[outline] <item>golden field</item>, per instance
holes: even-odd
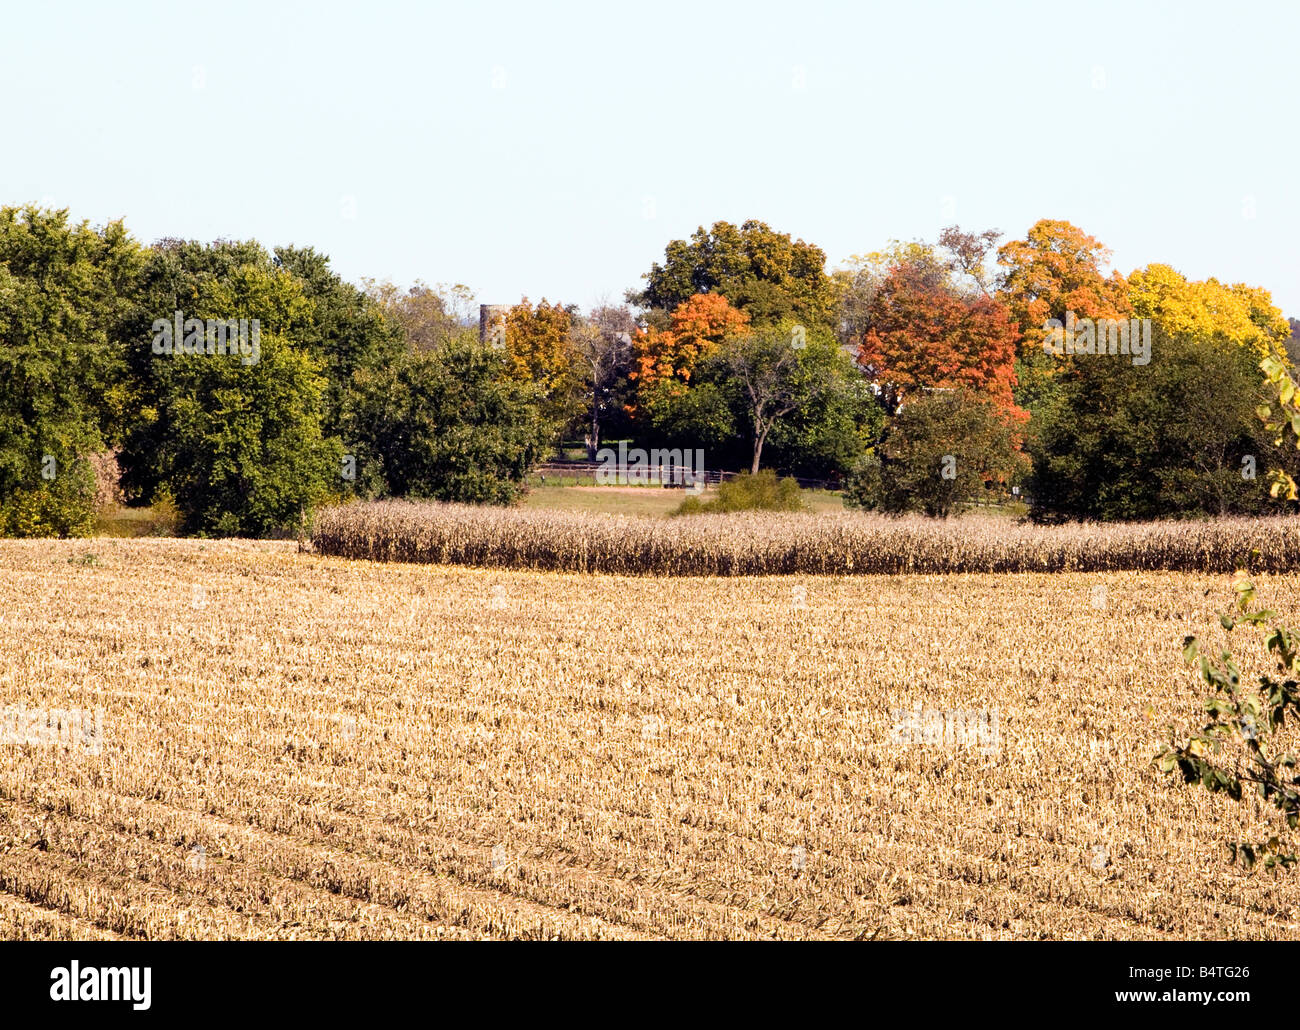
[[[1300,879],[1247,873],[1228,865],[1222,840],[1251,830],[1232,803],[1171,783],[1148,767],[1170,721],[1194,721],[1204,691],[1179,656],[1186,632],[1210,632],[1229,596],[1228,575],[1138,572],[743,578],[603,576],[364,562],[300,553],[293,543],[100,539],[89,541],[0,541],[0,710],[103,709],[101,753],[48,740],[0,741],[0,937],[103,938],[1300,938]],[[996,749],[898,738],[895,710],[998,711]],[[1300,616],[1300,579],[1257,575],[1262,599],[1289,617]]]

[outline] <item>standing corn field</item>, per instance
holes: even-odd
[[[824,514],[742,513],[662,520],[606,515],[388,501],[325,509],[317,518],[311,542],[321,554],[371,560],[639,575],[748,575],[1142,571],[1230,572],[1240,567],[1271,573],[1300,570],[1300,517],[1122,524],[1019,525],[1000,518],[972,516],[942,523],[920,517],[897,518],[854,512]]]

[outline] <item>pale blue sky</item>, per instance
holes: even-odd
[[[6,115],[0,159],[0,202],[50,201],[96,223],[121,216],[140,239],[237,237],[317,246],[344,276],[468,283],[482,302],[513,302],[523,295],[586,305],[634,286],[669,241],[715,221],[756,218],[822,246],[831,266],[896,238],[932,238],[949,222],[1019,237],[1040,217],[1067,218],[1111,246],[1120,271],[1163,260],[1190,276],[1265,285],[1287,314],[1300,318],[1300,61],[1300,7],[1293,3],[923,4],[735,3],[555,4],[264,3],[158,4],[30,4],[6,11],[0,82]]]

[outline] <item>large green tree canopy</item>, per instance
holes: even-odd
[[[1218,335],[1171,333],[1157,326],[1152,335],[1150,364],[1136,364],[1124,355],[1095,354],[1063,358],[1056,376],[1060,388],[1030,422],[1029,447],[1035,466],[1031,482],[1035,518],[1123,520],[1256,513],[1283,509],[1284,503],[1270,498],[1265,472],[1274,466],[1297,472],[1296,451],[1277,447],[1254,409],[1268,399],[1255,354]]]
[[[87,458],[120,436],[126,399],[123,341],[128,329],[130,300],[142,255],[119,221],[96,231],[85,222],[70,225],[66,211],[48,211],[29,206],[0,208],[0,414],[0,528],[11,533],[33,534],[86,532],[93,509],[93,478]]]
[[[347,416],[350,435],[359,441],[358,461],[362,475],[376,477],[386,494],[471,503],[509,504],[519,496],[527,471],[540,454],[554,427],[543,415],[539,387],[507,375],[507,358],[499,351],[462,336],[435,350],[409,354],[387,367],[358,375],[359,390]]]
[[[789,320],[809,326],[831,326],[836,316],[836,288],[825,270],[826,255],[820,248],[775,230],[759,220],[747,220],[739,228],[725,221],[716,222],[709,231],[700,226],[689,241],[675,240],[667,245],[664,264],[653,263],[642,291],[628,291],[627,300],[666,320],[668,314],[697,293],[718,293],[734,306],[746,312],[755,326],[771,326]]]
[[[325,356],[312,351],[321,334],[312,321],[318,306],[306,296],[304,281],[274,262],[256,243],[166,243],[154,248],[139,293],[137,330],[129,346],[131,405],[121,460],[128,493],[144,500],[156,500],[164,490],[174,498],[187,532],[259,536],[292,528],[336,481],[343,447],[322,432],[328,385]],[[157,352],[153,325],[171,321],[177,310],[185,320],[241,321],[256,329],[254,354]]]

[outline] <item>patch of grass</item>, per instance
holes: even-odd
[[[549,484],[531,487],[523,502],[523,508],[575,512],[598,513],[664,517],[673,512],[681,501],[683,491],[654,486],[562,486]]]
[[[576,483],[568,479],[559,484],[549,475],[545,486],[538,480],[530,481],[529,491],[521,505],[527,509],[665,517],[674,513],[683,501],[685,490],[667,489],[659,485],[596,486],[588,476],[586,483]],[[816,513],[838,512],[844,509],[841,493],[827,490],[803,490],[801,497],[805,510]],[[717,489],[710,487],[700,497],[706,501],[717,496]]]
[[[112,503],[99,511],[96,516],[92,533],[95,537],[126,538],[176,536],[179,528],[179,514],[172,503],[166,500],[148,507],[129,507]]]
[[[801,494],[801,500],[805,510],[813,512],[838,512],[844,510],[843,496],[841,492],[821,489],[804,489]]]

